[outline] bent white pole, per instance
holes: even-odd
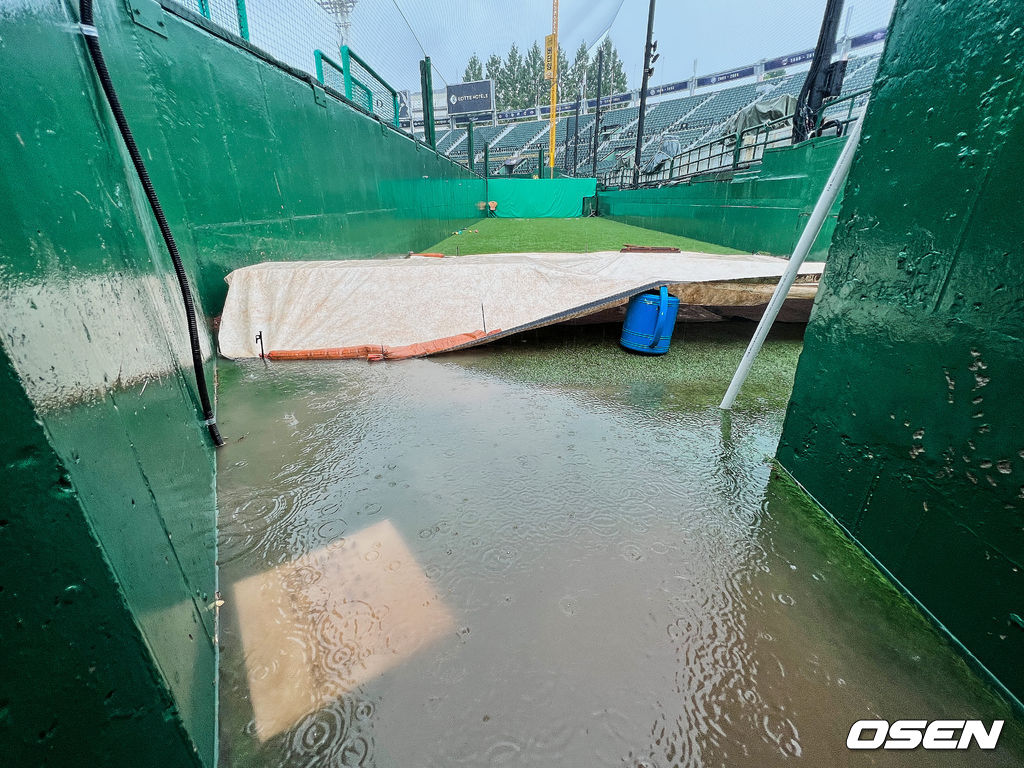
[[[755,359],[789,292],[809,251],[820,231],[827,215],[842,189],[861,135],[863,116],[854,125],[797,244],[738,367],[720,405],[720,409],[731,409]]]

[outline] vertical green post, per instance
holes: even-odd
[[[422,112],[424,123],[424,142],[436,149],[436,139],[434,131],[434,118],[432,92],[432,83],[430,59],[427,57],[420,62],[421,78],[421,88]]]
[[[542,146],[538,150],[538,178],[543,178],[544,156],[544,151]]]
[[[325,84],[323,66],[323,53],[317,48],[314,52],[314,56],[316,75],[317,80],[322,84]]]
[[[236,0],[239,34],[244,40],[249,41],[250,37],[247,16],[246,4],[245,0]]]
[[[425,135],[431,147],[436,150],[436,140],[433,95],[432,82],[432,73],[430,57],[428,56],[423,59],[423,84],[424,90],[423,97],[424,101]]]
[[[426,101],[426,95],[425,78],[424,65],[425,63],[422,59],[419,64],[420,68],[421,105],[421,114],[423,118],[424,130],[424,142],[429,144],[428,138],[426,114],[427,110]],[[410,116],[414,134],[415,132],[414,119],[411,112]]]
[[[401,128],[400,115],[400,105],[399,98],[397,92],[393,92],[393,104],[394,118],[393,123],[396,128]]]
[[[352,100],[352,85],[351,60],[348,46],[343,44],[340,48],[345,94],[346,98]]]
[[[489,143],[485,142],[484,147],[484,184],[485,193],[484,197],[485,207],[485,216],[489,216],[490,212],[489,203],[490,199],[489,192],[489,178],[490,174],[489,167]]]
[[[474,132],[473,128],[474,124],[472,120],[470,120],[467,127],[468,155],[468,166],[470,171],[475,171]]]
[[[429,115],[430,107],[428,103],[430,98],[427,87],[426,70],[426,61],[421,59],[420,64],[421,86],[421,112],[423,120],[424,132],[424,142],[429,145],[430,141]]]

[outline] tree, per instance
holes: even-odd
[[[500,76],[502,64],[502,59],[498,56],[493,54],[488,57],[485,67],[486,78],[492,80],[496,83]]]
[[[602,83],[601,90],[602,96],[625,92],[628,86],[627,80],[622,61],[610,39],[606,38],[602,43],[599,50],[603,52]],[[597,52],[590,60],[587,71],[587,98],[595,98],[597,91]]]
[[[520,109],[528,106],[528,86],[524,81],[525,69],[524,62],[516,44],[513,43],[502,65],[499,81],[496,87],[502,94],[498,99],[499,103],[504,103],[509,109]]]
[[[472,82],[484,79],[482,64],[478,56],[474,53],[469,60],[465,69],[463,76],[463,82]]]
[[[495,108],[501,110],[506,109],[503,99],[503,94],[499,89],[499,83],[502,77],[502,61],[500,57],[495,54],[491,54],[488,58],[485,65],[485,72],[486,78],[492,81],[494,90]]]
[[[504,58],[492,53],[482,67],[476,53],[468,60],[463,78],[464,82],[486,78],[494,81],[496,108],[500,110],[522,109],[549,103],[550,82],[544,79],[544,52],[538,41],[534,41],[524,56],[514,43]],[[593,98],[597,89],[596,56],[588,58],[586,43],[581,43],[570,63],[564,49],[560,45],[558,53],[559,81],[558,97],[560,102],[572,102],[577,98],[586,72],[587,98]],[[627,81],[622,61],[610,40],[605,38],[601,46],[605,56],[602,94],[623,93],[627,88]]]
[[[527,107],[533,106],[542,102],[547,85],[544,79],[544,54],[537,41],[534,41],[527,53],[524,60],[524,78],[528,99]]]
[[[561,102],[571,100],[576,97],[572,94],[575,93],[567,87],[566,77],[569,71],[569,65],[567,56],[563,47],[559,44],[558,51],[558,101]]]
[[[588,66],[588,53],[586,43],[582,41],[575,53],[572,64],[566,68],[561,77],[561,87],[564,101],[575,101],[578,97],[584,76]]]

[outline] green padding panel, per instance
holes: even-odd
[[[596,194],[596,178],[526,179],[490,179],[488,189],[489,200],[497,202],[496,216],[506,218],[558,218],[581,217],[583,208],[583,199]]]

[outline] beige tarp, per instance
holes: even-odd
[[[690,252],[677,254],[600,252],[587,254],[547,254],[535,253],[479,255],[450,258],[413,257],[406,259],[263,263],[234,271],[227,278],[229,288],[219,333],[219,352],[229,358],[257,357],[261,351],[255,335],[262,334],[265,351],[303,351],[348,348],[396,348],[444,339],[431,347],[410,348],[416,355],[476,344],[489,339],[583,315],[621,303],[636,293],[663,285],[685,298],[687,284],[735,281],[775,283],[788,264],[784,259],[755,255],[726,256]],[[823,263],[805,263],[800,274],[820,275]],[[477,332],[473,337],[447,339]]]

